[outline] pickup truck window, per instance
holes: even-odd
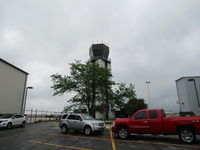
[[[157,119],[158,118],[158,114],[157,111],[150,111],[150,119]]]
[[[162,117],[165,118],[166,116],[165,111],[164,110],[160,110],[162,111]]]
[[[134,119],[138,120],[139,119],[147,119],[147,113],[145,111],[137,113],[134,117]]]

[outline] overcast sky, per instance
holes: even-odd
[[[146,81],[152,81],[149,85],[150,93],[150,101],[153,108],[163,108],[167,111],[179,111],[179,106],[176,102],[178,98],[176,89],[175,80],[184,76],[195,76],[200,75],[199,67],[200,63],[200,21],[199,17],[200,13],[200,0],[17,0],[0,0],[0,57],[5,60],[29,73],[27,86],[33,86],[34,90],[28,90],[27,109],[33,109],[57,111],[62,111],[67,102],[70,97],[69,95],[59,96],[52,96],[53,92],[50,86],[52,85],[50,76],[55,73],[63,74],[69,75],[69,63],[74,62],[75,59],[83,62],[89,60],[89,48],[92,43],[103,42],[108,43],[110,50],[110,55],[112,68],[113,80],[119,82],[131,83],[135,85],[137,97],[145,99],[146,103],[149,103]]]

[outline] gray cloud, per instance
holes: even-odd
[[[0,1],[0,57],[21,68],[30,73],[27,84],[35,88],[29,92],[27,104],[27,109],[35,108],[42,109],[49,109],[55,111],[61,111],[70,95],[52,97],[53,91],[50,89],[51,83],[50,75],[56,73],[65,74],[69,73],[69,64],[76,59],[87,61],[89,57],[89,47],[93,43],[104,41],[110,45],[110,57],[112,61],[112,71],[115,81],[135,84],[138,97],[143,98],[147,101],[147,92],[146,81],[151,81],[150,88],[151,102],[153,107],[161,107],[167,110],[178,111],[179,107],[176,103],[177,98],[175,80],[180,77],[191,75],[200,75],[198,70],[200,53],[199,49],[200,27],[199,12],[200,1],[196,0],[170,0],[166,1],[154,0],[150,1],[146,0],[120,1],[113,0],[105,1],[88,0],[84,2],[80,0],[74,1],[67,1],[63,0],[57,1],[46,0],[42,1],[36,0],[23,0],[19,1]]]

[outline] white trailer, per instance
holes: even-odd
[[[25,108],[25,93],[27,78],[28,73],[11,64],[4,60],[0,58],[0,114],[13,113],[23,113]]]
[[[176,80],[177,91],[180,105],[180,111],[181,113],[190,114],[192,111],[196,116],[200,116],[200,76],[191,76],[189,77],[183,77],[179,79]]]

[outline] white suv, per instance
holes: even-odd
[[[20,114],[7,114],[5,115],[0,117],[0,128],[7,128],[9,129],[13,127],[14,126],[18,126],[25,127],[26,121],[26,117],[24,115]]]

